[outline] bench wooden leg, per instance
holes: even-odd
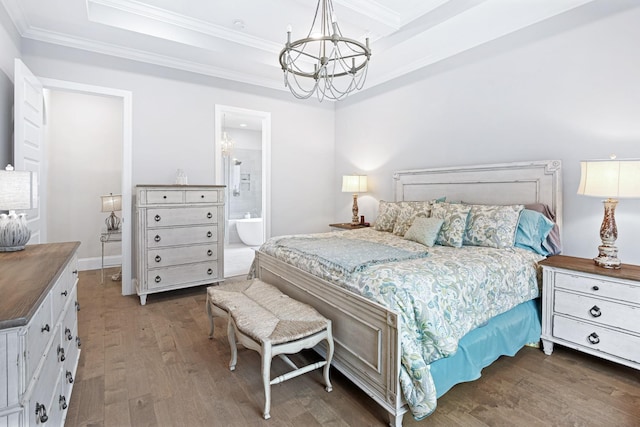
[[[236,338],[234,328],[233,320],[230,315],[228,315],[227,330],[228,339],[230,346],[231,354],[231,358],[229,366],[231,371],[234,371],[237,363],[237,349]]]
[[[211,304],[207,297],[206,306],[206,310],[210,324],[209,339],[212,339],[214,334],[214,322],[213,315],[211,307]]]
[[[327,343],[326,360],[326,364],[323,370],[323,374],[326,386],[326,391],[331,393],[332,389],[332,385],[330,381],[329,372],[330,368],[330,364],[332,360],[334,351],[334,343],[332,335],[332,325],[329,319],[327,326],[327,338],[326,336]]]
[[[272,347],[270,341],[262,344],[261,354],[262,360],[262,367],[261,367],[265,398],[264,417],[265,421],[270,418],[271,385],[270,374],[270,368],[272,357]]]

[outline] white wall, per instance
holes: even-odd
[[[78,255],[80,259],[94,258],[93,268],[99,267],[101,252],[100,233],[105,227],[104,219],[110,214],[101,212],[101,196],[109,193],[120,194],[122,186],[122,165],[123,103],[121,98],[94,95],[58,90],[48,91],[46,111],[47,115],[46,140],[48,168],[47,186],[49,214],[47,220],[48,242],[81,241]],[[105,256],[121,255],[120,244],[113,243],[105,245]]]
[[[604,157],[615,152],[620,158],[640,156],[640,56],[637,49],[640,36],[640,8],[634,8],[591,23],[587,18],[583,25],[571,31],[556,31],[553,22],[534,28],[522,35],[519,47],[507,49],[502,41],[465,54],[383,88],[375,88],[338,105],[336,109],[336,164],[335,189],[340,175],[357,170],[369,174],[370,192],[359,198],[360,212],[370,218],[375,218],[378,199],[392,199],[392,171],[405,169],[532,160],[561,159],[563,163],[564,223],[563,231],[565,254],[586,257],[596,256],[604,208],[598,199],[575,195],[579,179],[579,160]],[[622,262],[640,264],[640,200],[621,200],[616,215],[619,233],[618,245]],[[335,193],[336,217],[350,218],[351,196]],[[584,11],[557,19],[584,19]]]
[[[297,102],[288,93],[268,90],[187,73],[32,41],[24,41],[23,60],[35,74],[39,76],[131,91],[133,95],[133,184],[166,184],[174,182],[176,169],[183,168],[191,184],[214,184],[214,105],[219,104],[270,112],[272,121],[272,178],[272,235],[326,230],[333,218],[334,136],[334,112],[332,103]]]
[[[13,162],[13,137],[13,118],[12,114],[14,91],[13,81],[14,77],[14,59],[21,57],[19,47],[20,45],[17,30],[13,26],[4,8],[0,6],[0,168],[4,169],[7,163]]]

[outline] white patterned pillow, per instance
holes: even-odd
[[[445,203],[437,203],[433,205],[431,212],[431,217],[443,219],[444,221],[435,243],[445,246],[462,247],[467,222],[467,218],[471,209],[469,205]]]
[[[389,232],[393,231],[397,216],[400,209],[397,203],[380,200],[379,204],[378,215],[374,225],[374,229],[380,231],[385,231]]]
[[[436,202],[435,198],[434,200],[424,201],[411,201],[397,202],[400,209],[393,229],[393,233],[400,236],[404,236],[407,231],[411,226],[414,220],[419,217],[429,217],[431,212],[431,207]]]
[[[417,217],[405,234],[403,239],[414,241],[430,247],[434,245],[444,221],[443,219],[436,218]]]
[[[471,209],[468,220],[463,242],[464,245],[480,246],[496,248],[505,248],[514,246],[520,213],[524,209],[524,205],[470,205]]]

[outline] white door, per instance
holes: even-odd
[[[44,108],[43,85],[20,59],[15,59],[14,110],[14,164],[15,170],[25,170],[36,172],[37,180],[37,190],[38,194],[36,208],[26,212],[31,235],[29,244],[46,243],[46,223],[45,219],[46,201],[46,173],[45,156],[43,142],[43,120]]]

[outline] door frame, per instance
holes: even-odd
[[[122,167],[122,243],[122,295],[130,295],[135,294],[132,276],[132,228],[133,222],[132,197],[132,128],[133,124],[132,113],[132,92],[124,90],[85,84],[42,77],[38,77],[46,89],[60,90],[121,98],[123,102]]]

